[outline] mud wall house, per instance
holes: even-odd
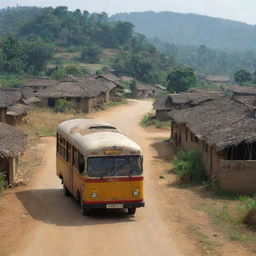
[[[158,98],[157,98],[153,104],[154,108],[156,112],[156,119],[160,121],[166,121],[170,119],[168,113],[169,112],[170,112],[172,108],[171,104],[171,100],[169,96],[170,95]]]
[[[205,102],[216,99],[224,98],[226,96],[225,95],[224,91],[219,90],[199,89],[194,88],[186,92],[178,94],[169,94],[169,100],[165,103],[172,109],[183,109],[192,107],[197,106]]]
[[[143,98],[154,97],[156,94],[158,90],[157,88],[153,86],[148,84],[144,84],[139,82],[137,82],[136,86],[135,97],[138,98]]]
[[[22,91],[19,89],[0,89],[0,122],[7,122],[7,112],[11,106],[12,106],[18,103],[22,103]]]
[[[171,137],[175,148],[190,151],[195,150],[200,152],[208,174],[211,179],[218,182],[222,190],[230,192],[245,193],[256,193],[256,187],[256,121],[254,108],[245,105],[239,102],[226,98],[209,101],[195,107],[181,110],[174,110],[169,113],[172,121],[171,126]]]
[[[68,79],[61,81],[45,90],[39,91],[38,96],[41,100],[41,106],[47,106],[51,108],[55,107],[59,99],[65,99],[71,102],[74,108],[83,112],[88,113],[92,111],[96,107],[100,104],[103,104],[106,99],[106,95],[102,92],[102,88],[99,84],[94,78],[80,79],[75,79],[71,78],[73,79]]]
[[[57,83],[57,82],[58,81],[47,78],[35,78],[31,77],[33,78],[27,78],[23,86],[23,90],[27,92],[27,93],[30,92],[30,97],[35,96],[33,95],[37,93],[41,90],[44,90]]]
[[[7,180],[9,184],[13,184],[14,183],[17,170],[17,165],[19,156],[22,154],[25,148],[27,142],[25,136],[21,131],[14,127],[7,124],[3,123],[0,122],[0,172],[6,174]]]
[[[123,97],[124,91],[124,89],[122,83],[122,79],[112,74],[108,74],[104,75],[100,75],[95,78],[106,86],[108,89],[108,101],[121,101]]]

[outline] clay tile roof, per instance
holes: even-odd
[[[227,86],[225,87],[226,89],[234,94],[241,95],[256,95],[256,87],[250,87],[242,86],[235,85],[231,86]]]
[[[229,76],[208,76],[205,78],[207,81],[214,82],[219,82],[219,83],[223,82],[227,82],[231,81]]]
[[[48,87],[53,86],[51,85],[58,83],[56,82],[58,81],[47,78],[29,78],[27,79],[26,79],[24,84],[23,87],[43,87],[41,86],[46,87]]]
[[[15,157],[22,153],[24,150],[27,142],[26,137],[20,130],[14,127],[7,124],[3,123],[0,122],[0,157],[3,158],[11,157]]]

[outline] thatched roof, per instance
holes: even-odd
[[[121,78],[110,73],[108,74],[100,75],[95,78],[98,79],[103,79],[107,81],[111,82],[120,87],[123,87],[121,83],[122,81],[122,79]]]
[[[229,91],[233,93],[235,95],[256,95],[256,87],[250,87],[234,85],[232,86],[226,86],[225,88]]]
[[[256,105],[256,95],[244,95],[240,96],[241,95],[237,96],[233,96],[232,98],[233,100],[241,103],[245,105],[250,108],[254,108]]]
[[[153,86],[148,84],[144,84],[140,82],[137,82],[136,85],[137,90],[142,91],[150,91],[157,90],[157,88]]]
[[[41,91],[37,93],[38,97],[57,98],[69,97],[72,98],[91,98],[96,97],[102,93],[108,91],[110,85],[106,83],[104,83],[93,78],[71,78],[58,82],[59,83],[53,85],[47,89]]]
[[[202,103],[210,100],[217,99],[224,97],[225,95],[224,91],[217,90],[199,89],[192,89],[187,92],[182,93],[178,94],[170,94],[169,96],[172,104],[177,105],[181,105],[186,104],[190,106],[196,106]]]
[[[17,102],[21,101],[22,97],[22,91],[19,89],[11,89],[7,88],[9,89],[0,89],[0,108],[6,108],[12,105],[17,103]]]
[[[3,123],[0,122],[0,157],[2,158],[15,157],[22,153],[24,151],[27,141],[26,142],[26,137],[21,131],[14,127],[7,124]]]
[[[163,96],[165,97],[160,97],[156,99],[154,103],[153,102],[154,109],[159,110],[171,110],[171,107],[169,103],[170,103],[170,99],[169,96]]]
[[[230,146],[235,146],[243,142],[247,143],[256,142],[256,121],[254,112],[241,103],[230,100],[230,99],[225,98],[210,101],[198,106],[181,110],[176,110],[169,112],[170,118],[178,123],[184,123],[192,132],[196,136],[200,139],[207,142],[210,145],[215,145],[218,151]]]
[[[23,102],[27,105],[31,105],[35,103],[39,103],[41,100],[37,97],[28,97],[30,98],[23,99]]]
[[[228,76],[208,76],[204,79],[210,82],[225,83],[229,82],[230,81],[231,81],[230,77]]]
[[[22,104],[17,103],[17,104],[11,106],[7,109],[7,113],[6,114],[10,116],[18,116],[27,114],[27,112],[30,108],[29,106]]]
[[[58,81],[47,78],[39,78],[34,77],[26,79],[24,84],[23,87],[48,87],[53,86],[51,85],[58,83],[56,82]]]
[[[161,90],[166,90],[166,87],[163,86],[159,84],[155,84],[155,87]]]

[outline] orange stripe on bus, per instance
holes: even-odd
[[[143,202],[143,199],[138,199],[140,200],[127,200],[123,201],[125,200],[113,201],[95,201],[97,202],[89,201],[84,201],[85,204],[119,204],[132,203],[136,203]]]

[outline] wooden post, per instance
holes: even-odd
[[[9,164],[8,179],[8,184],[11,184],[9,185],[13,184],[15,175],[15,169],[16,167],[14,162],[14,158],[9,158],[8,161],[9,159]]]

